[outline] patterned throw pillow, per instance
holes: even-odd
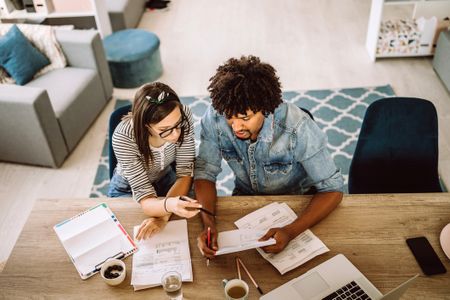
[[[0,38],[0,64],[11,76],[18,84],[23,85],[30,81],[36,73],[46,65],[50,64],[50,61],[31,44],[22,33],[17,26],[12,26],[8,33]]]
[[[38,72],[35,76],[39,76],[55,69],[63,68],[68,64],[62,50],[56,38],[53,27],[46,25],[24,24],[16,24],[16,25],[28,40],[41,52],[50,60],[50,64]],[[0,67],[0,84],[5,83],[13,84],[14,80],[2,69]],[[5,35],[11,28],[15,24],[0,24],[0,36]]]

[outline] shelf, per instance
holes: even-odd
[[[105,2],[105,0],[88,0],[92,3],[92,7],[89,11],[67,12],[52,12],[48,13],[40,12],[26,12],[26,10],[16,10],[12,12],[7,15],[3,13],[0,17],[0,23],[2,19],[9,20],[27,20],[40,21],[44,19],[51,18],[67,18],[90,17],[94,17],[97,28],[102,38],[108,35],[110,35],[112,31],[109,17]],[[68,1],[76,1],[74,0],[65,0]]]
[[[84,17],[95,17],[95,12],[57,12],[47,13],[49,14],[43,13],[27,12],[23,10],[19,11],[16,10],[6,16],[2,15],[1,19],[33,19],[56,18],[61,18]]]
[[[380,55],[376,55],[376,58],[384,58],[407,57],[420,57],[433,56],[433,53],[430,53],[426,54],[394,54]]]

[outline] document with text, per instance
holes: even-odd
[[[325,244],[309,230],[306,230],[291,241],[282,252],[275,254],[269,254],[258,248],[259,253],[283,274],[299,266],[313,258],[319,255],[329,251]],[[235,224],[239,229],[252,229],[262,231],[266,231],[271,228],[278,227],[282,227],[293,222],[297,217],[294,211],[285,203],[281,203],[274,202],[259,209],[251,213],[236,221]]]
[[[259,247],[262,247],[275,244],[277,240],[271,238],[266,241],[258,241],[265,233],[265,231],[256,230],[252,229],[236,229],[238,230],[233,230],[221,232],[218,233],[218,249],[215,255],[229,254],[230,253],[238,252]]]
[[[145,240],[135,241],[139,250],[133,256],[131,284],[134,286],[134,291],[161,285],[161,279],[162,275],[169,271],[178,271],[182,276],[182,280],[192,282],[193,276],[187,228],[187,221],[185,219],[168,222],[164,229]],[[135,237],[140,226],[134,226],[134,237]]]

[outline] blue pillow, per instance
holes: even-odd
[[[18,84],[23,85],[29,82],[38,71],[50,63],[47,57],[38,51],[28,40],[19,29],[16,25],[13,25],[6,35],[0,38],[0,64]]]

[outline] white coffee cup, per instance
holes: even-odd
[[[125,263],[121,260],[117,259],[109,259],[105,262],[104,262],[101,268],[100,273],[103,280],[109,285],[114,286],[118,285],[123,282],[126,276],[126,267]],[[110,266],[118,266],[122,267],[122,271],[117,271],[119,270],[111,271],[117,273],[121,274],[118,277],[114,278],[109,278],[105,277],[105,273]]]
[[[247,300],[248,298],[249,292],[249,288],[246,282],[240,279],[234,279],[228,280],[224,279],[223,282],[225,297],[228,300]]]

